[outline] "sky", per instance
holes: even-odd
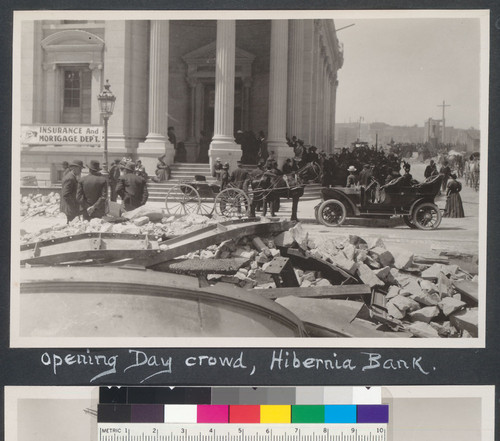
[[[336,30],[354,23],[354,26],[338,31],[337,36],[344,49],[344,65],[338,72],[339,85],[337,90],[336,123],[359,121],[362,116],[364,123],[381,122],[394,125],[422,126],[429,117],[441,120],[442,108],[438,106],[445,100],[450,106],[445,109],[446,125],[461,128],[479,127],[479,73],[480,32],[479,19],[442,18],[428,19],[367,19],[335,20]]]

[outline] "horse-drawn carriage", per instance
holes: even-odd
[[[298,200],[303,194],[306,182],[316,179],[321,171],[316,163],[309,163],[296,172],[285,175],[279,175],[269,171],[262,171],[262,173],[251,173],[243,189],[230,184],[227,188],[220,190],[220,183],[208,183],[203,176],[197,175],[193,181],[183,181],[176,184],[168,191],[165,201],[167,213],[171,215],[184,215],[193,213],[210,216],[214,211],[219,215],[232,218],[239,217],[255,216],[255,211],[258,206],[263,205],[265,216],[268,202],[270,206],[271,215],[275,215],[276,201],[281,197],[292,198],[292,219],[296,219]]]
[[[316,219],[325,226],[341,226],[347,217],[378,218],[389,218],[395,215],[401,215],[405,223],[411,228],[426,230],[436,229],[441,223],[441,212],[434,202],[435,197],[439,191],[443,176],[438,175],[430,178],[425,182],[409,186],[404,180],[395,180],[381,187],[374,181],[366,188],[348,188],[338,187],[322,189],[322,198],[323,202],[315,207]]]

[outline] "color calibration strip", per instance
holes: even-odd
[[[98,404],[98,423],[133,423],[212,424],[353,424],[387,424],[389,417],[389,410],[388,405],[272,405],[265,404],[257,405],[188,404]]]

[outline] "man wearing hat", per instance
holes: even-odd
[[[366,188],[369,184],[371,180],[373,174],[372,169],[371,169],[369,164],[364,164],[363,169],[360,173],[359,176],[359,181],[360,185]]]
[[[226,161],[222,167],[221,175],[220,176],[221,184],[220,189],[221,191],[228,187],[229,181],[230,183],[229,167],[229,163],[227,162]]]
[[[237,161],[237,167],[231,174],[230,178],[230,182],[234,183],[237,188],[242,189],[243,189],[244,183],[248,176],[248,172],[244,169],[242,167],[242,161]]]
[[[346,187],[352,187],[356,186],[357,180],[357,178],[355,174],[356,170],[356,168],[352,165],[346,170],[350,173],[349,174],[347,178]]]
[[[91,160],[88,166],[89,174],[81,179],[78,184],[77,195],[77,200],[83,210],[82,213],[84,220],[89,220],[93,218],[102,218],[105,214],[105,209],[107,194],[107,180],[100,172],[101,170],[99,161]]]
[[[78,183],[78,178],[80,177],[82,168],[84,168],[83,162],[80,160],[74,160],[69,165],[69,171],[64,176],[62,181],[61,192],[60,211],[66,214],[68,224],[76,217],[80,215],[80,207],[76,198]]]
[[[223,165],[221,162],[221,160],[218,156],[213,166],[212,176],[216,178],[217,182],[221,180],[221,176]]]
[[[132,162],[128,162],[124,167],[125,174],[120,179],[117,186],[116,191],[123,201],[123,206],[126,211],[131,211],[143,205],[147,202],[149,194],[148,195],[147,183],[145,179],[135,174],[136,164]]]

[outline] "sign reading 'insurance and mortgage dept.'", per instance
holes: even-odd
[[[77,125],[50,125],[44,124],[42,125],[23,125],[21,128],[21,143],[29,145],[46,145],[50,144],[61,145],[100,145],[103,139],[103,126]]]

